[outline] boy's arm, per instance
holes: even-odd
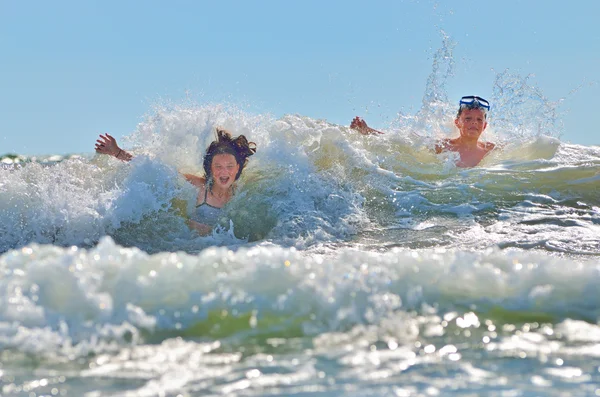
[[[438,154],[451,149],[451,140],[449,139],[442,139],[437,142],[435,146],[435,153]]]
[[[356,130],[360,133],[364,135],[381,134],[383,134],[383,132],[374,129],[368,126],[366,122],[362,119],[359,117],[355,117],[352,121],[350,125],[350,128]]]

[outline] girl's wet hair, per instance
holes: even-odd
[[[233,138],[229,132],[218,127],[216,130],[217,139],[211,143],[207,149],[203,162],[203,166],[207,181],[212,179],[211,167],[214,156],[218,154],[230,154],[234,156],[239,167],[239,169],[235,177],[235,181],[239,178],[248,161],[248,157],[252,156],[256,151],[256,144],[253,142],[248,142],[247,138],[243,135]]]

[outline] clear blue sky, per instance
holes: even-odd
[[[565,111],[563,141],[588,145],[600,145],[597,111],[600,101],[600,0],[570,2],[549,0],[457,1],[336,1],[314,0],[292,1],[179,1],[86,1],[0,0],[0,153],[51,154],[91,152],[98,132],[110,132],[119,137],[131,133],[153,105],[163,100],[181,101],[189,94],[198,101],[250,104],[251,113],[270,113],[278,117],[290,112],[347,125],[354,115],[364,115],[374,127],[385,127],[399,111],[414,112],[420,107],[433,55],[442,43],[440,31],[444,30],[454,41],[455,76],[447,84],[449,98],[457,100],[464,94],[491,95],[495,73],[506,69],[524,76],[531,74],[536,85],[552,101],[566,98],[560,110]]]

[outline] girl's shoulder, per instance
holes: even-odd
[[[190,174],[183,174],[187,181],[196,186],[202,188],[206,185],[206,181],[205,177],[201,177],[196,175]]]

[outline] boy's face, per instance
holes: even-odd
[[[465,109],[461,112],[460,116],[455,119],[455,124],[460,131],[461,137],[477,140],[487,126],[486,117],[484,111],[480,109]]]

